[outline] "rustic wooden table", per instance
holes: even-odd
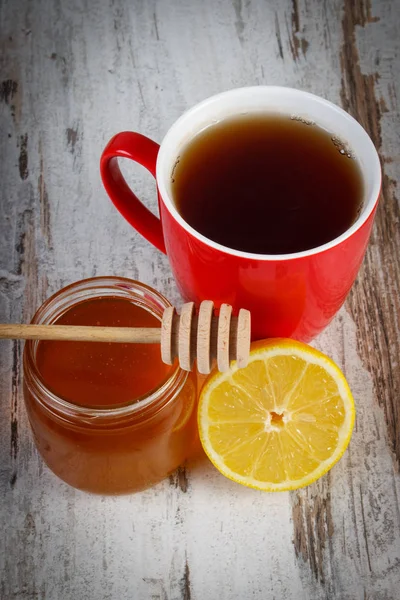
[[[400,173],[399,85],[400,79],[400,4],[398,0],[280,0],[106,0],[1,0],[0,5],[1,51],[0,121],[1,125],[0,318],[3,322],[28,321],[39,304],[52,293],[76,279],[103,274],[125,275],[154,286],[179,305],[179,297],[165,256],[150,246],[116,212],[101,186],[98,167],[100,152],[113,133],[126,129],[138,130],[160,141],[170,125],[187,108],[211,94],[234,87],[258,84],[282,84],[309,90],[342,105],[365,126],[379,150],[384,173],[382,197],[371,242],[360,275],[343,309],[315,343],[342,366],[356,398],[358,413],[355,431],[348,452],[327,476],[302,491],[272,495],[255,492],[224,479],[205,460],[197,459],[156,487],[140,494],[119,498],[93,497],[69,488],[49,472],[35,450],[21,395],[21,343],[1,342],[0,407],[0,533],[1,600],[167,599],[204,600],[290,599],[393,600],[400,597],[400,323],[400,214],[396,183]],[[154,183],[145,171],[128,164],[124,170],[135,188],[154,210],[156,205]]]

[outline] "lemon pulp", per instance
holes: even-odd
[[[229,373],[214,373],[205,384],[200,397],[198,419],[201,442],[208,456],[221,473],[239,483],[268,491],[275,491],[293,489],[307,485],[322,475],[337,462],[349,443],[354,423],[355,412],[353,399],[344,375],[331,359],[308,345],[290,340],[279,339],[259,342],[253,345],[248,366],[240,370],[233,364]]]

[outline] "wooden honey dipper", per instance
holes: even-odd
[[[222,303],[218,317],[214,315],[214,305],[212,301],[202,301],[197,315],[194,303],[183,304],[180,316],[173,307],[168,307],[164,312],[160,328],[106,327],[94,326],[47,325],[31,324],[0,324],[0,338],[19,339],[78,341],[133,343],[161,343],[161,356],[164,363],[172,364],[177,357],[181,368],[188,371],[192,370],[194,360],[197,359],[197,369],[202,374],[209,374],[213,360],[217,360],[218,369],[223,372],[229,369],[230,360],[236,360],[239,368],[246,366],[249,357],[250,343],[250,312],[244,309],[240,310],[237,317],[232,315],[232,306]]]

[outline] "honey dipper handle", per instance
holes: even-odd
[[[160,328],[140,328],[118,327],[83,326],[18,324],[0,324],[0,338],[15,339],[62,340],[67,341],[104,342],[135,343],[160,343],[161,337]]]

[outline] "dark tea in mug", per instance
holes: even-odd
[[[177,209],[185,221],[206,238],[230,248],[251,253],[276,255],[300,252],[321,246],[342,234],[355,222],[362,208],[363,194],[363,180],[356,158],[333,134],[313,123],[290,116],[260,113],[236,116],[213,124],[199,132],[183,149],[178,158],[173,172],[172,187],[173,199]]]

